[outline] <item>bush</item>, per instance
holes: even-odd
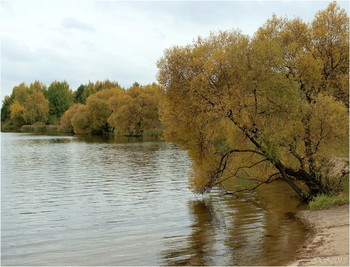
[[[31,133],[40,133],[55,134],[59,133],[60,126],[58,125],[46,125],[42,123],[37,123],[33,125],[25,125],[20,128],[21,133],[22,132]]]
[[[20,127],[16,126],[11,123],[11,121],[7,121],[1,124],[1,131],[4,132],[15,132],[20,131]]]
[[[312,210],[315,210],[328,208],[334,206],[345,204],[349,202],[349,198],[348,194],[342,193],[338,194],[340,195],[335,196],[331,196],[324,194],[319,195],[312,200],[309,204],[309,208]]]

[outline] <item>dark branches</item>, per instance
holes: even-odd
[[[242,189],[234,191],[226,191],[227,194],[235,194],[241,192],[253,191],[259,187],[264,184],[268,184],[273,182],[279,179],[281,177],[277,176],[279,177],[275,177],[280,174],[279,172],[271,174],[265,181],[262,181],[253,187],[249,188]]]

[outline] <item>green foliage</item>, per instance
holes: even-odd
[[[309,208],[312,210],[316,210],[328,208],[334,206],[345,204],[349,203],[349,196],[344,194],[340,194],[337,196],[331,196],[324,194],[322,194],[317,196],[310,202],[309,203]]]
[[[72,120],[78,110],[83,114],[78,114],[75,122],[76,132],[87,134],[91,133],[100,134],[111,131],[112,127],[108,124],[107,120],[111,114],[112,110],[109,101],[112,96],[116,93],[123,90],[118,83],[107,80],[104,81],[90,82],[86,85],[81,85],[74,94],[66,81],[60,82],[56,81],[52,82],[48,88],[37,80],[28,86],[24,82],[14,87],[11,96],[5,96],[1,110],[2,130],[20,130],[22,125],[31,125],[39,121],[47,124],[54,125],[61,123],[61,131],[66,132],[74,132]],[[86,105],[86,107],[78,109],[80,106],[73,106],[74,102]],[[21,129],[31,131],[35,128],[27,126]],[[66,116],[61,117],[70,107],[74,107],[67,112]]]
[[[79,89],[83,91],[80,96],[81,102],[78,102],[84,104],[85,104],[87,99],[90,95],[94,94],[102,90],[115,88],[122,89],[118,83],[114,81],[111,81],[107,79],[108,80],[102,81],[97,81],[94,83],[89,81],[89,83],[85,85],[82,86],[84,86],[83,90],[81,89]]]
[[[65,81],[61,82],[56,81],[52,82],[48,88],[46,96],[49,101],[49,112],[50,118],[49,123],[51,124],[55,124],[59,122],[59,120],[63,114],[69,107],[73,105],[73,98],[74,96],[72,91],[69,87],[68,83]]]
[[[10,119],[10,107],[13,101],[12,97],[6,96],[5,97],[2,104],[1,111],[1,122],[3,123],[8,120]]]
[[[231,149],[227,143],[226,138],[220,137],[222,138],[218,137],[220,138],[217,138],[211,141],[215,148],[218,152],[223,154],[229,152],[232,148]]]
[[[78,103],[85,104],[86,102],[86,96],[84,95],[85,87],[84,85],[80,85],[74,94],[74,103]]]

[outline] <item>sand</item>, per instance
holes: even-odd
[[[297,216],[307,224],[312,232],[311,236],[298,253],[295,262],[289,265],[292,266],[349,266],[349,205],[342,205],[344,206],[334,207],[329,209],[313,211],[307,210],[299,212]]]

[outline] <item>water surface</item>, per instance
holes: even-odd
[[[284,183],[278,182],[255,191],[245,193],[243,198],[238,199],[230,195],[224,195],[218,188],[207,196],[194,195],[188,187],[188,177],[192,167],[186,153],[172,144],[158,141],[142,141],[138,139],[126,139],[60,136],[48,136],[18,133],[1,133],[1,229],[1,253],[2,265],[283,265],[289,262],[307,235],[305,227],[293,217],[294,212],[302,208],[297,200],[290,198],[293,194]],[[243,186],[240,180],[231,186]]]

